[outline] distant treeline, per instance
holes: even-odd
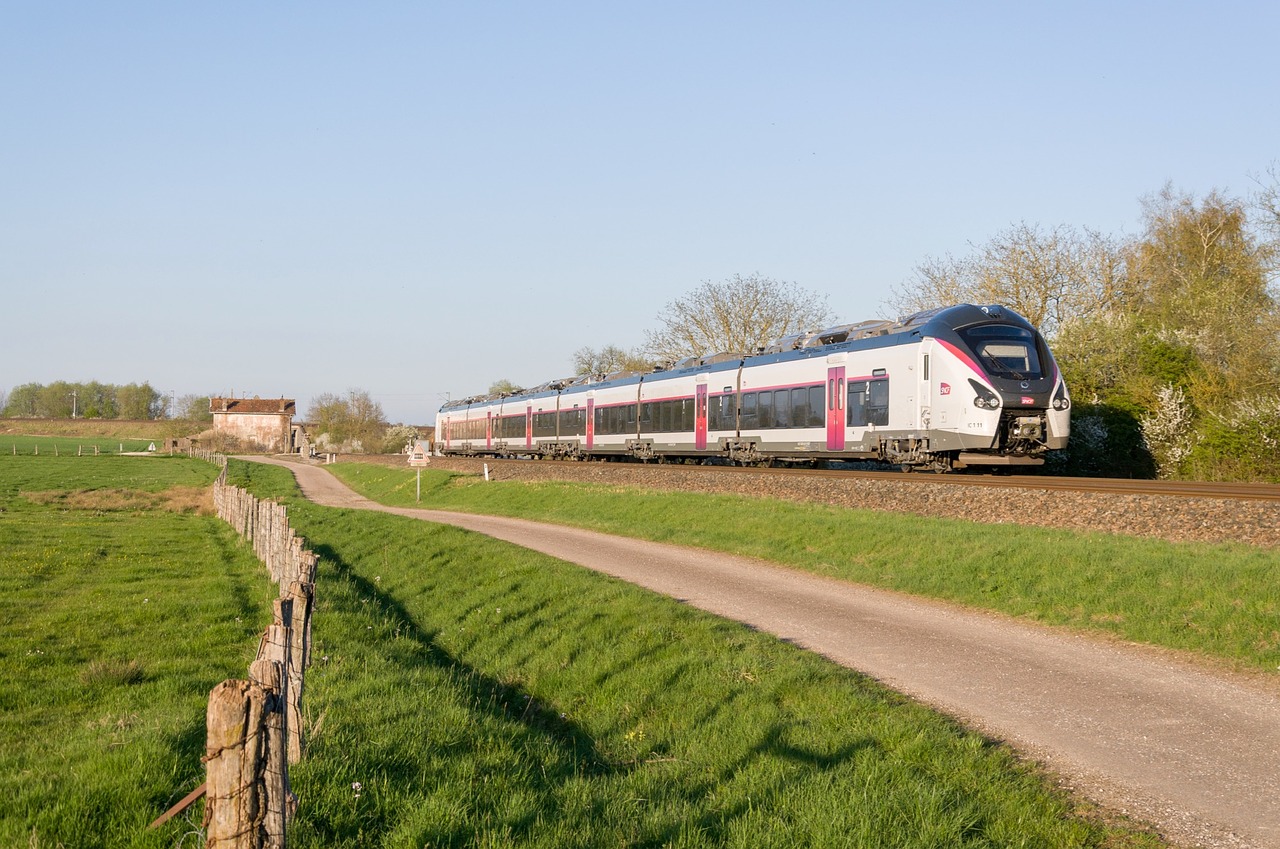
[[[111,384],[58,381],[50,384],[29,383],[14,388],[5,395],[0,393],[4,417],[64,419],[77,418],[102,419],[156,419],[160,418],[211,419],[208,397],[186,395],[177,397],[159,392],[148,383],[120,385]]]

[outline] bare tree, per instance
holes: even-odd
[[[791,282],[780,281],[754,274],[748,277],[738,275],[720,282],[706,281],[690,293],[669,303],[658,318],[664,327],[648,334],[645,352],[660,362],[724,351],[749,353],[775,339],[793,332],[821,329],[831,323],[831,316],[826,297],[806,290]]]
[[[1255,225],[1260,233],[1259,242],[1266,271],[1270,284],[1274,287],[1280,274],[1280,165],[1274,163],[1268,168],[1265,178],[1254,178],[1260,189],[1253,195],[1251,205],[1255,215]]]
[[[620,371],[648,371],[655,365],[651,359],[636,351],[628,351],[613,345],[607,345],[598,350],[586,346],[574,352],[572,361],[574,374],[608,374]]]
[[[1061,226],[1043,232],[1038,226],[1020,223],[999,234],[968,257],[928,258],[916,268],[916,280],[909,288],[896,290],[890,304],[904,314],[961,303],[1002,304],[1015,310],[1052,337],[1066,321],[1090,317],[1129,300],[1129,253],[1126,246],[1101,233]]]

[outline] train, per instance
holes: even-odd
[[[1029,321],[1007,307],[962,304],[918,313],[897,321],[872,320],[787,336],[748,354],[729,352],[685,359],[651,371],[585,375],[549,381],[534,388],[447,401],[436,414],[436,452],[445,455],[711,463],[744,465],[833,464],[870,461],[911,470],[951,471],[1041,465],[1047,451],[1066,447],[1070,431],[1070,394],[1044,337]]]

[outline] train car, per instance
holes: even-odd
[[[1046,451],[1065,447],[1070,431],[1070,396],[1046,342],[1029,321],[1001,306],[960,305],[916,314],[898,322],[872,321],[783,338],[750,355],[727,353],[688,359],[653,372],[590,376],[553,381],[529,391],[445,403],[437,417],[437,447],[443,454],[723,462],[762,464],[873,460],[909,468],[947,469],[1041,464]]]

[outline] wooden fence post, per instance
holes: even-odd
[[[250,679],[263,688],[268,697],[265,716],[265,745],[266,761],[263,773],[265,799],[264,834],[266,849],[285,849],[287,825],[292,815],[292,803],[286,754],[286,715],[283,688],[285,684],[282,664],[275,659],[261,658],[250,665]]]
[[[292,616],[289,629],[290,643],[289,657],[286,669],[288,680],[285,703],[288,716],[288,760],[290,764],[297,763],[302,755],[301,703],[304,686],[304,670],[309,665],[310,645],[310,623],[313,606],[314,586],[294,581],[290,586],[288,603]]]
[[[261,833],[265,810],[262,788],[264,719],[267,697],[262,688],[248,681],[228,680],[216,686],[210,695],[207,717],[207,795],[204,819],[207,849],[258,849],[261,845]]]

